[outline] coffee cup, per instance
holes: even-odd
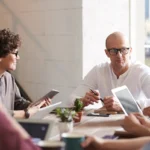
[[[83,150],[82,146],[81,148],[81,144],[85,139],[85,138],[84,134],[76,133],[63,133],[61,136],[62,141],[64,141],[66,145],[65,148],[65,150]]]
[[[61,141],[40,141],[38,144],[39,147],[43,150],[65,150],[65,143]]]

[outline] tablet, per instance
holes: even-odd
[[[140,112],[138,113],[143,114],[142,111],[138,105],[138,104],[134,98],[133,97],[131,93],[127,87],[127,86],[124,85],[124,86],[113,89],[112,90],[113,95],[117,98],[118,102],[119,102],[122,109],[125,114],[126,115],[127,115],[133,112]]]
[[[32,139],[35,143],[40,141],[43,140],[48,140],[50,138],[50,134],[53,126],[54,126],[54,121],[50,120],[37,120],[33,119],[35,120],[31,119],[17,119],[18,123],[27,131],[32,138]]]
[[[30,106],[30,107],[38,105],[40,102],[47,98],[48,98],[52,99],[55,95],[59,93],[59,91],[54,89],[52,89],[52,90],[38,100],[31,103]]]
[[[52,104],[48,106],[41,108],[32,116],[31,115],[30,119],[42,119],[46,116],[52,111],[59,106],[62,102],[59,102]]]

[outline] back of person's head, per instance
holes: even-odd
[[[8,55],[8,54],[13,52],[13,51],[19,47],[20,47],[21,43],[21,41],[19,35],[14,33],[8,29],[3,29],[1,30],[0,31],[0,57],[4,57]]]

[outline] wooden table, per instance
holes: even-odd
[[[115,130],[115,129],[120,128],[121,123],[124,116],[123,114],[119,114],[115,115],[111,115],[108,117],[99,117],[83,116],[83,117],[80,123],[75,123],[74,126],[73,132],[77,132],[82,133],[85,135],[95,135],[99,137],[102,137],[106,135],[113,135]],[[51,137],[50,139],[58,139],[60,138],[59,131],[57,123],[56,123],[52,130]],[[47,116],[45,119],[56,120],[54,121],[58,122],[58,118],[55,117],[57,116],[50,114],[52,115]]]

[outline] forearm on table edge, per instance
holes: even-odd
[[[131,134],[143,137],[144,136],[150,136],[150,128],[148,128],[142,125],[143,126],[140,126],[139,130],[138,128],[135,134],[133,133]]]
[[[150,137],[139,137],[141,138],[128,139],[116,140],[112,140],[114,141],[110,140],[104,141],[104,143],[102,145],[102,149],[113,150],[127,150],[127,149],[129,150],[138,149],[142,148],[145,144],[150,142]]]
[[[13,113],[13,117],[17,119],[17,118],[24,119],[25,117],[25,111],[23,110],[14,110]]]

